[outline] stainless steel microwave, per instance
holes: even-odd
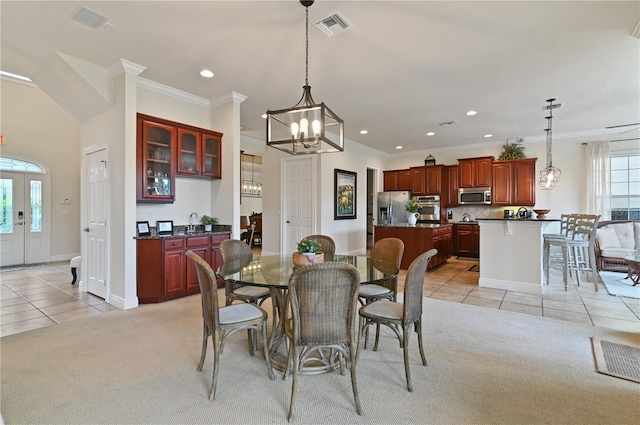
[[[476,188],[458,188],[458,204],[463,205],[491,205],[491,187],[478,187]]]

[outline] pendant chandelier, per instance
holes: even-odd
[[[262,184],[254,180],[254,161],[255,155],[241,154],[242,171],[241,192],[241,197],[249,197],[262,198]],[[246,158],[247,156],[251,157],[251,179],[249,180],[244,178],[244,173],[245,165],[247,162]]]
[[[551,99],[547,99],[548,104],[545,108],[549,110],[549,116],[546,117],[548,124],[546,131],[546,168],[540,172],[540,178],[539,182],[542,190],[553,190],[561,174],[561,170],[553,166],[552,161],[552,129],[553,109],[561,107],[561,104],[552,104],[557,99],[553,98]]]
[[[315,2],[311,0],[299,0],[306,9],[306,66],[305,83],[302,96],[299,102],[291,108],[271,111],[267,111],[267,145],[294,155],[339,152],[344,151],[344,121],[323,103],[316,104],[311,95],[311,88],[308,81],[309,31],[308,18],[308,8]],[[326,131],[332,127],[332,134]]]

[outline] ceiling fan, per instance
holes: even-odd
[[[621,135],[640,129],[640,123],[629,123],[631,124],[627,124],[611,126],[605,127],[605,129],[611,129],[629,127],[633,127],[635,128],[628,129],[617,134]],[[611,142],[624,141],[636,140],[640,139],[640,138],[636,137],[637,138],[621,139],[615,140],[611,140]]]

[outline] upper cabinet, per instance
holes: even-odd
[[[431,166],[410,167],[411,177],[411,185],[410,189],[413,195],[440,195],[442,188],[442,175],[443,165],[435,165]]]
[[[517,160],[495,161],[492,166],[492,177],[493,181],[492,190],[492,205],[517,206],[535,206],[535,193],[536,183],[535,164],[538,158],[526,158],[528,159]]]
[[[494,158],[493,156],[489,156],[483,157],[462,159],[458,159],[458,175],[459,173],[458,184],[459,188],[486,187],[490,187],[492,178],[492,162]]]
[[[176,128],[156,121],[150,118],[144,118],[139,116],[137,124],[138,139],[137,152],[137,202],[174,203],[175,195],[175,152]]]
[[[222,133],[212,131],[138,113],[137,124],[138,137],[137,144],[137,201],[142,203],[146,202],[161,203],[172,203],[175,198],[175,176],[203,178],[221,178],[221,147]]]
[[[393,170],[383,171],[383,179],[384,191],[390,191],[405,190],[412,191],[411,178],[411,170],[406,170]]]

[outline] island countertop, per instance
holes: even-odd
[[[521,219],[513,218],[515,219],[495,218],[481,218],[479,217],[474,220],[479,221],[483,220],[486,221],[501,221],[518,223],[523,222],[555,222],[562,221],[558,218],[535,218]]]
[[[452,223],[433,224],[427,223],[418,223],[415,225],[404,224],[394,225],[374,225],[374,227],[385,228],[393,228],[414,229],[434,229],[447,227],[451,227]]]

